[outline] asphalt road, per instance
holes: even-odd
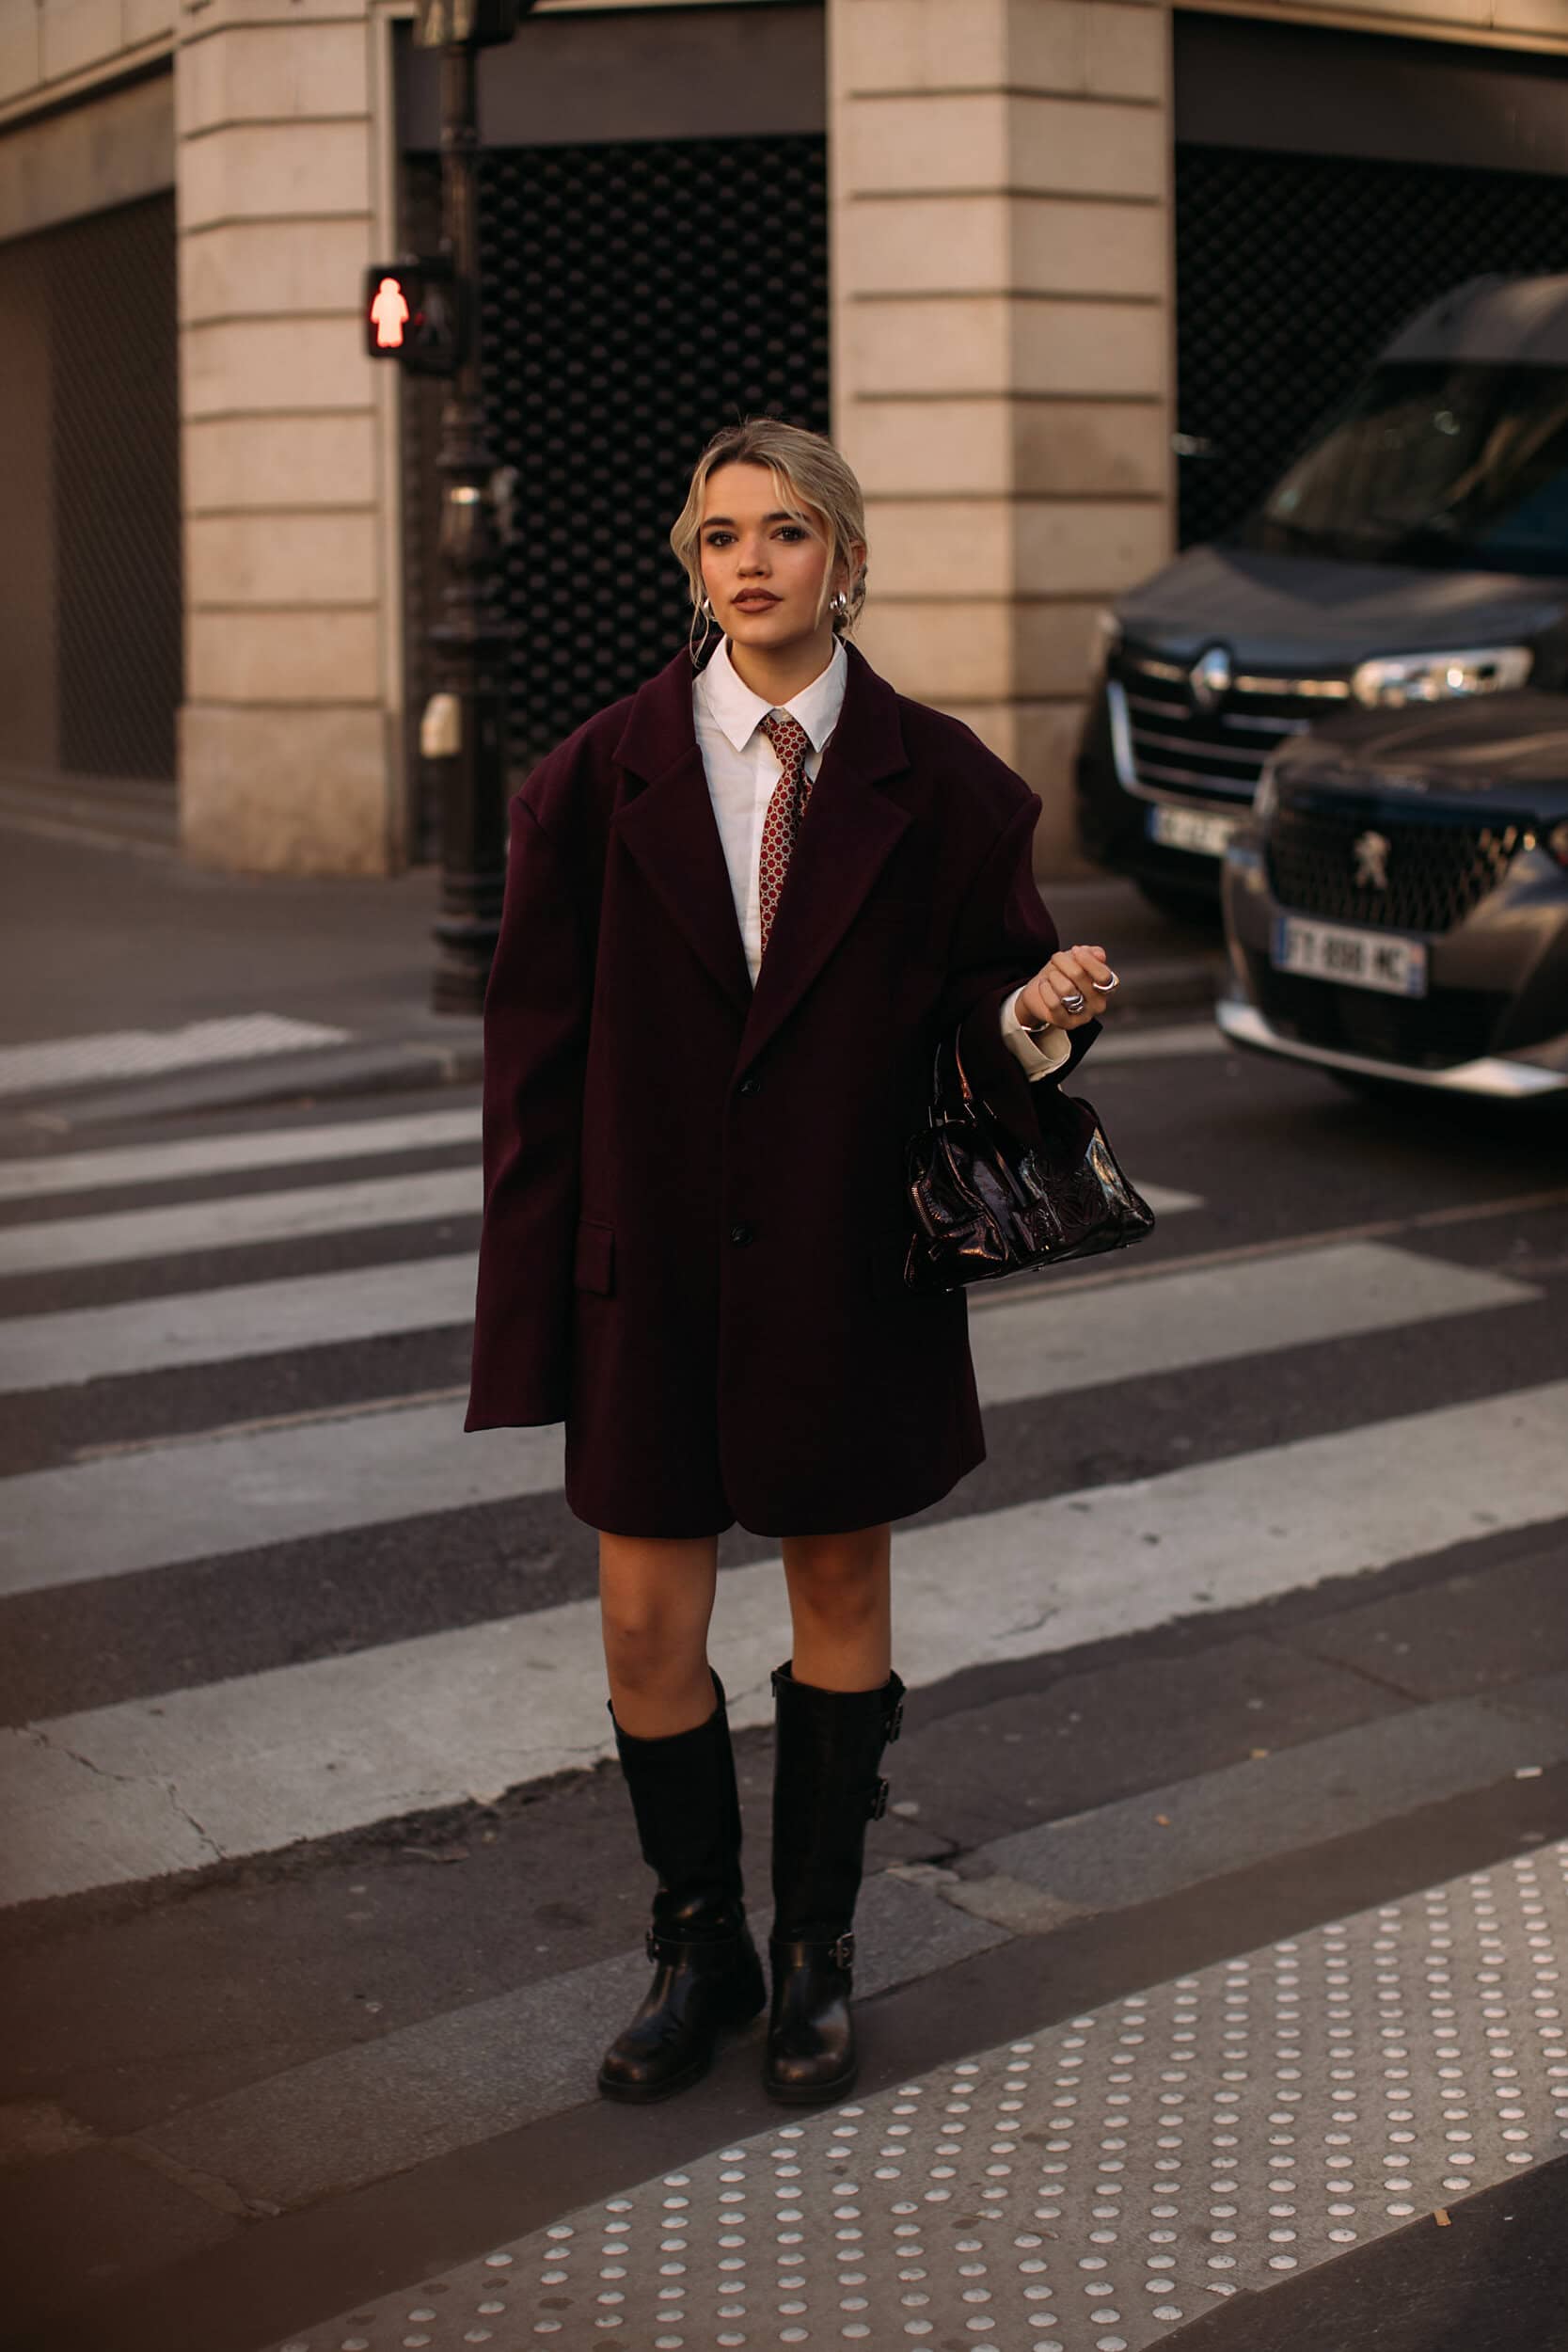
[[[733,2050],[699,2091],[628,2123],[592,2096],[596,2049],[637,1994],[646,1884],[606,1739],[592,1538],[560,1496],[559,1431],[460,1438],[478,1123],[472,1089],[51,1132],[12,1121],[0,1168],[0,1645],[7,1847],[0,1882],[0,2012],[10,2022],[0,2117],[0,2239],[9,2247],[5,2345],[256,2348],[767,2122],[750,2048]],[[1158,1234],[1137,1252],[973,1302],[990,1458],[958,1491],[895,1537],[895,1661],[912,1688],[888,1817],[871,1833],[861,1994],[872,2089],[1017,2028],[1567,1834],[1568,1125],[1357,1099],[1314,1076],[1232,1056],[1186,1025],[1112,1035],[1082,1075],[1130,1173],[1164,1203]],[[735,1699],[752,1908],[766,1921],[767,1667],[789,1647],[774,1546],[737,1529],[724,1538],[713,1653]],[[1127,1812],[1246,1768],[1270,1775],[1266,1804],[1159,1808],[1177,1829],[1153,1864]],[[1035,1870],[1029,1836],[1086,1814],[1104,1825],[1076,1863]]]

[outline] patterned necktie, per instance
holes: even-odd
[[[761,947],[766,948],[790,859],[810,796],[811,783],[805,765],[812,742],[804,728],[788,713],[775,708],[759,721],[779,759],[782,771],[764,819],[759,869]]]

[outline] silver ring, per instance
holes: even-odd
[[[1065,995],[1061,998],[1062,1009],[1070,1014],[1081,1012],[1085,1007],[1086,999],[1081,992],[1074,992],[1070,994]]]

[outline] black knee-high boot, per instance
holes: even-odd
[[[772,1674],[776,1716],[772,1867],[775,1915],[770,1941],[772,1997],[764,2082],[770,2095],[785,2104],[805,2105],[838,2097],[853,2087],[857,2066],[850,1995],[854,1940],[852,1920],[863,1872],[865,1826],[885,1810],[889,1784],[878,1774],[883,1746],[899,1736],[904,1686],[895,1673],[879,1688],[863,1692],[841,1692],[797,1682],[788,1662]]]
[[[647,1994],[633,2019],[606,2053],[597,2078],[606,2096],[638,2104],[666,2097],[700,2078],[709,2064],[717,2033],[723,2026],[743,2024],[760,2010],[767,1997],[761,1964],[744,1916],[740,1858],[741,1820],[723,1686],[710,1667],[718,1706],[705,1723],[669,1738],[641,1739],[614,1726],[618,1756],[628,1785],[643,1858],[658,1878],[645,1947],[657,1966]]]

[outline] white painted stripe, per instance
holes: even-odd
[[[471,1252],[330,1274],[233,1286],[112,1306],[0,1320],[0,1394],[250,1359],[264,1355],[468,1323],[474,1308],[476,1260]]]
[[[0,1734],[0,1780],[8,1820],[0,1899],[8,1903],[150,1877],[498,1791],[610,1756],[596,1601],[585,1601],[113,1707]],[[1568,1516],[1568,1381],[1280,1446],[1165,1475],[899,1532],[895,1548],[895,1654],[905,1680],[918,1689],[966,1666],[1057,1651],[1426,1555],[1480,1534],[1536,1525]],[[737,1726],[768,1719],[769,1670],[787,1645],[780,1563],[773,1559],[722,1575],[714,1644]]]
[[[64,1269],[193,1254],[250,1245],[478,1215],[482,1206],[481,1172],[474,1167],[272,1192],[12,1227],[0,1232],[0,1275]]]
[[[260,1194],[12,1226],[0,1231],[0,1276],[181,1256],[254,1244],[479,1214],[483,1200],[478,1166],[321,1186],[305,1186]],[[1180,1214],[1202,1206],[1198,1196],[1153,1185],[1142,1185],[1142,1193],[1157,1216]]]
[[[1523,1302],[1538,1295],[1524,1285],[1378,1245],[1351,1244],[1193,1272],[1150,1270],[1117,1289],[989,1298],[970,1325],[981,1400],[999,1403],[1427,1319]],[[467,1324],[474,1305],[474,1258],[466,1252],[403,1264],[229,1287],[120,1305],[0,1320],[0,1393],[13,1393]]]
[[[971,1322],[971,1340],[982,1401],[992,1405],[1209,1363],[1537,1299],[1542,1293],[1516,1281],[1379,1244],[1351,1242],[1198,1269],[1161,1271],[1113,1287],[1006,1301]]]
[[[60,1470],[24,1473],[0,1485],[0,1594],[42,1589],[553,1488],[562,1481],[560,1430],[521,1432],[511,1446],[462,1440],[460,1408],[449,1402],[330,1415],[304,1425],[174,1441]],[[1101,1383],[1535,1299],[1541,1294],[1520,1283],[1377,1245],[1352,1244],[1185,1273],[1179,1270],[1105,1291],[1037,1295],[973,1318],[972,1340],[983,1405],[1084,1391]],[[276,1341],[303,1303],[293,1328],[322,1330],[319,1291],[330,1283],[335,1305],[356,1316],[356,1330],[419,1327],[394,1319],[400,1307],[436,1320],[466,1320],[472,1308],[473,1261],[457,1257],[304,1283],[261,1285],[70,1316],[29,1319],[39,1348],[50,1347],[61,1324],[90,1322],[125,1353],[140,1328],[146,1368],[165,1308],[176,1311],[170,1338],[198,1346],[218,1337]],[[9,1363],[8,1327],[0,1323],[0,1353]],[[386,1318],[372,1327],[365,1311],[374,1306]],[[216,1301],[213,1325],[200,1317]]]
[[[1189,1213],[1200,1209],[1204,1204],[1202,1197],[1183,1190],[1146,1183],[1134,1178],[1137,1190],[1157,1216]]]
[[[186,1440],[99,1459],[70,1470],[22,1474],[0,1485],[0,1595],[60,1586],[290,1540],[558,1489],[564,1475],[562,1428],[507,1431],[485,1444],[463,1437],[461,1403],[447,1402],[394,1406],[272,1429]]]
[[[193,1023],[169,1031],[130,1030],[38,1041],[0,1048],[0,1095],[69,1087],[100,1078],[135,1078],[214,1062],[314,1049],[347,1042],[352,1033],[336,1027],[263,1013]]]
[[[135,1186],[263,1168],[366,1157],[471,1143],[477,1148],[481,1135],[480,1109],[472,1105],[460,1109],[329,1124],[194,1137],[156,1143],[0,1162],[0,1200],[31,1200],[91,1190]]]

